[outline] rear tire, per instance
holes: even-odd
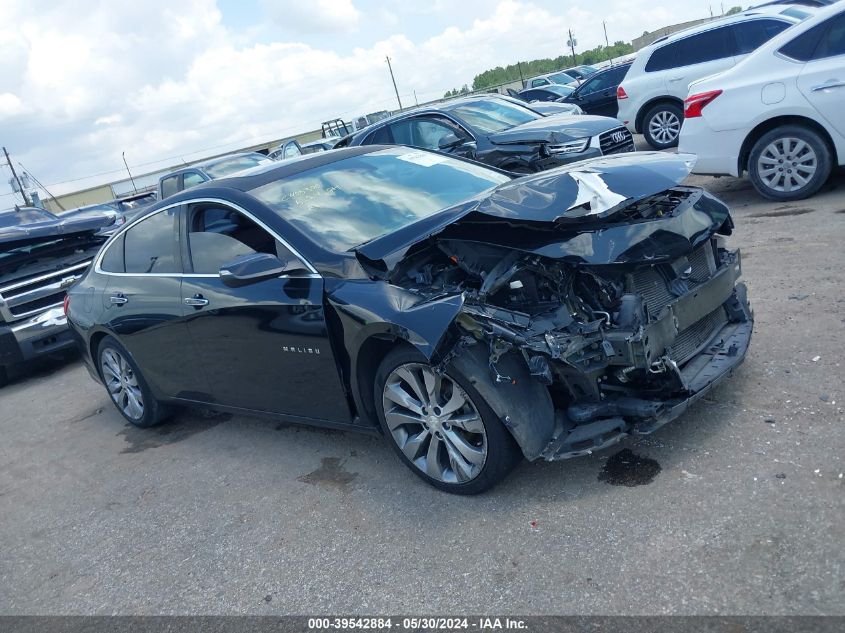
[[[749,155],[748,168],[749,179],[759,194],[770,200],[781,201],[799,200],[815,194],[823,185],[831,174],[833,160],[830,149],[822,137],[812,129],[798,125],[786,125],[774,129],[764,135],[754,144]]]
[[[377,412],[384,435],[402,461],[419,477],[434,487],[453,494],[472,495],[486,491],[502,480],[523,457],[515,440],[466,377],[452,368],[440,375],[436,374],[422,355],[415,350],[399,347],[390,352],[381,363],[375,378],[374,393]]]
[[[683,121],[683,111],[680,106],[667,102],[658,104],[650,109],[643,119],[642,128],[645,139],[652,148],[660,150],[678,146],[680,132]]]
[[[97,354],[98,370],[108,393],[117,409],[126,420],[135,426],[142,428],[148,428],[163,423],[170,413],[153,395],[140,370],[131,356],[121,344],[111,336],[107,336],[100,343]]]

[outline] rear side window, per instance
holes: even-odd
[[[177,213],[175,208],[159,212],[141,221],[127,230],[124,235],[125,269],[127,273],[145,274],[154,273],[181,273],[178,255],[178,234],[176,228],[175,220]]]
[[[655,50],[649,59],[645,67],[645,72],[655,72],[670,69],[681,65],[678,61],[679,49],[679,42],[675,42],[664,46]]]
[[[813,59],[822,59],[841,55],[845,55],[845,13],[841,13],[829,21],[829,28],[827,32],[820,42],[813,55]]]
[[[845,13],[836,16],[814,27],[795,38],[778,50],[781,54],[797,61],[806,62],[813,60],[845,54]]]
[[[393,144],[394,142],[393,136],[389,126],[385,126],[371,133],[366,140],[364,144]]]
[[[734,34],[737,42],[737,54],[746,54],[751,52],[790,26],[790,24],[779,20],[767,19],[759,19],[740,23],[733,25]]]
[[[697,34],[680,41],[679,57],[680,65],[688,66],[731,57],[736,53],[736,46],[731,27],[727,26]]]
[[[179,191],[178,186],[178,176],[174,176],[163,179],[161,183],[162,197],[165,198],[175,194]]]
[[[100,263],[100,267],[104,272],[115,273],[121,273],[125,272],[124,257],[124,235],[120,234],[109,246],[106,250]]]

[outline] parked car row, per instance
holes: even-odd
[[[780,34],[731,69],[718,75],[691,83],[685,104],[686,116],[680,136],[680,149],[698,155],[695,173],[740,176],[745,172],[759,194],[774,200],[794,200],[811,196],[823,185],[836,165],[845,165],[845,2],[817,12],[800,24]]]

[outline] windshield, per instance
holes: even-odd
[[[32,208],[27,208],[17,211],[12,211],[0,213],[0,228],[5,228],[30,224],[40,222],[47,222],[56,220],[56,217],[44,210]]]
[[[450,110],[462,118],[467,124],[481,133],[488,134],[499,132],[542,118],[538,113],[523,106],[501,100],[494,100],[491,99],[462,104]]]
[[[249,192],[317,243],[330,250],[341,252],[406,226],[507,181],[509,177],[476,164],[457,160],[440,154],[400,147],[391,148],[352,157],[308,170],[291,177],[264,185]]]
[[[558,84],[562,84],[577,83],[577,80],[572,76],[564,72],[560,72],[548,76],[549,80],[550,80]]]
[[[224,159],[209,166],[202,168],[211,178],[216,179],[222,178],[243,170],[255,167],[268,161],[268,157],[258,154],[250,154]]]

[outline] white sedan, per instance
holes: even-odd
[[[845,3],[837,3],[775,37],[730,70],[692,83],[685,104],[685,118],[680,137],[679,151],[698,155],[694,173],[741,176],[745,171],[760,195],[775,200],[793,200],[805,198],[815,193],[826,181],[834,165],[845,165]]]

